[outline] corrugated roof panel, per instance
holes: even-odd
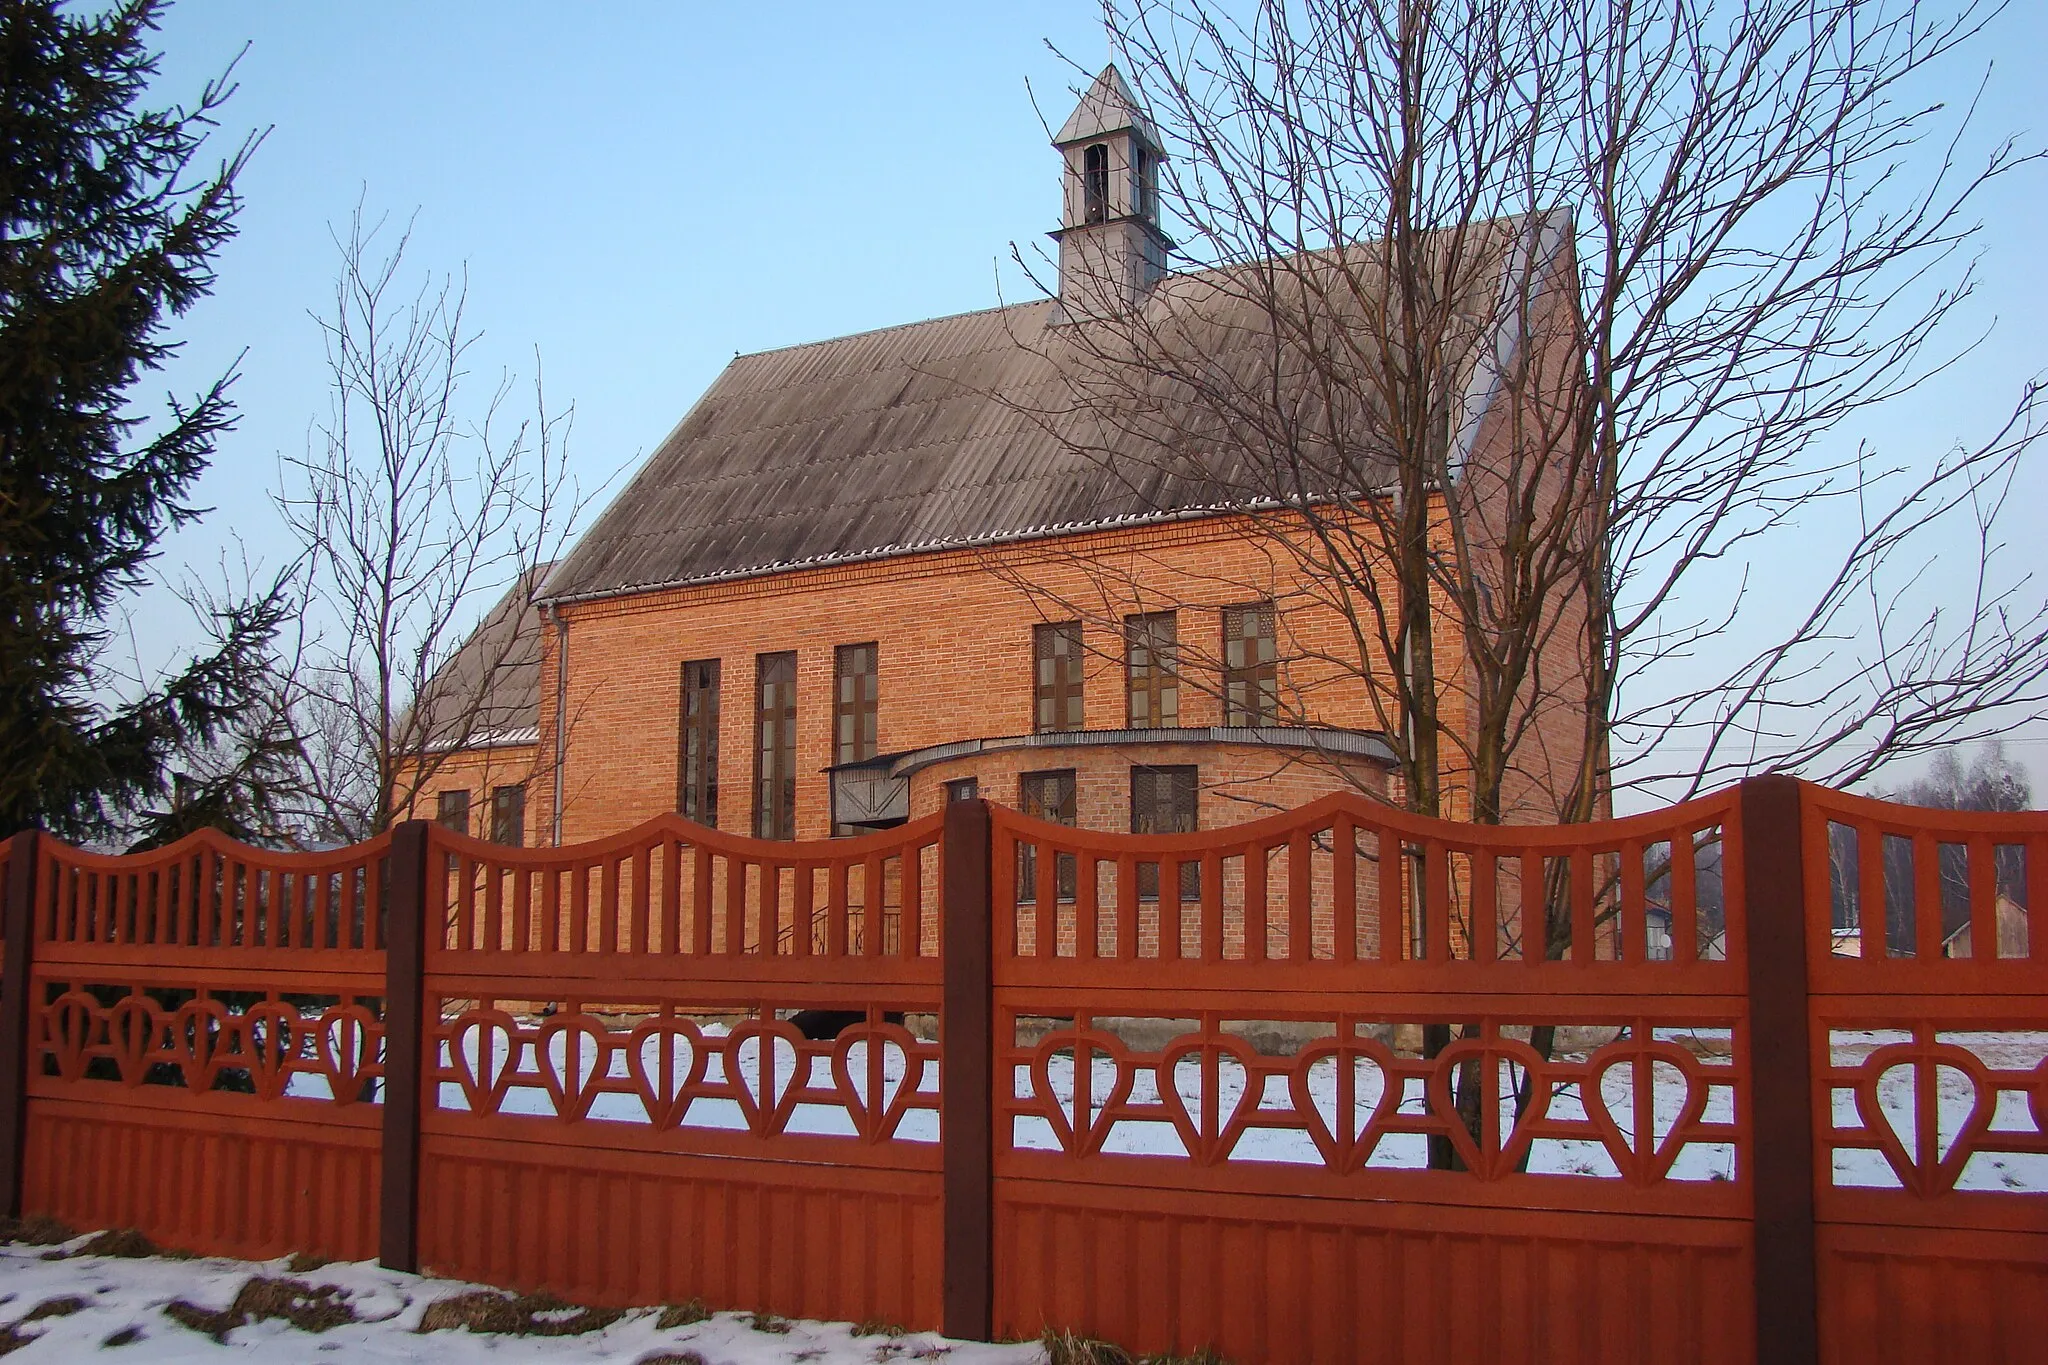
[[[967,541],[1218,503],[1217,489],[1188,487],[1130,430],[1093,437],[1085,400],[1071,390],[1072,332],[1050,326],[1051,304],[1037,301],[735,358],[684,422],[654,454],[548,581],[550,597],[577,597],[643,589],[783,565]],[[1234,293],[1214,277],[1180,276],[1161,283],[1148,307],[1152,316],[1184,335],[1193,373],[1256,374],[1272,359],[1254,289]],[[1167,392],[1155,380],[1134,387]]]

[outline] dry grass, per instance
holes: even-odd
[[[32,1215],[25,1218],[0,1217],[0,1240],[34,1246],[53,1246],[72,1239],[77,1233],[61,1222],[46,1215]]]
[[[423,1314],[418,1331],[424,1333],[444,1330],[465,1329],[474,1333],[551,1337],[579,1335],[605,1328],[620,1319],[623,1310],[574,1307],[545,1294],[515,1296],[484,1290],[455,1295],[428,1305]]]
[[[332,1286],[314,1287],[295,1279],[256,1276],[244,1283],[227,1309],[209,1310],[179,1299],[165,1306],[162,1312],[184,1326],[224,1343],[228,1332],[254,1321],[282,1320],[303,1331],[318,1333],[357,1321],[356,1314],[341,1290]]]
[[[88,1300],[79,1296],[64,1296],[43,1301],[18,1320],[22,1325],[49,1318],[68,1316],[83,1310],[88,1306]]]
[[[894,1338],[906,1335],[906,1329],[900,1325],[877,1320],[867,1320],[854,1325],[852,1329],[852,1336],[859,1337],[880,1336]]]
[[[331,1263],[329,1258],[306,1252],[295,1252],[287,1260],[286,1268],[292,1274],[297,1275],[306,1274],[322,1268]]]
[[[144,1234],[134,1229],[109,1229],[96,1234],[80,1246],[69,1252],[65,1258],[84,1256],[99,1256],[125,1258],[145,1258],[163,1255],[163,1251]]]
[[[125,1346],[143,1338],[143,1334],[140,1328],[131,1325],[122,1328],[109,1335],[101,1344],[103,1348],[108,1348]]]
[[[1228,1365],[1211,1347],[1187,1355],[1164,1355],[1138,1356],[1114,1344],[1084,1337],[1070,1331],[1062,1332],[1048,1327],[1039,1337],[1048,1365]]]
[[[664,1306],[655,1324],[659,1330],[671,1330],[705,1321],[712,1315],[701,1299],[694,1298],[682,1304]]]
[[[640,1358],[634,1365],[707,1365],[705,1357],[694,1351],[680,1353],[666,1352]]]
[[[772,1334],[788,1334],[792,1325],[785,1319],[771,1313],[756,1312],[748,1316],[748,1324],[754,1331]]]

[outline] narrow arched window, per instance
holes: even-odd
[[[1134,149],[1134,188],[1133,199],[1138,217],[1149,220],[1156,216],[1157,158],[1141,146]]]
[[[1108,215],[1109,182],[1108,165],[1108,150],[1106,144],[1089,145],[1084,151],[1083,175],[1084,203],[1084,222],[1091,224],[1105,222]]]

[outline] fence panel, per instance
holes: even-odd
[[[1231,829],[1177,837],[1096,835],[994,811],[997,1334],[1030,1334],[1050,1323],[1149,1351],[1216,1349],[1229,1359],[1311,1361],[1750,1359],[1750,1143],[1741,896],[1718,872],[1741,856],[1732,793],[1649,816],[1574,829],[1482,829],[1403,817],[1346,796]]]
[[[2048,816],[1915,811],[1769,777],[1686,805],[1594,826],[1481,828],[1410,818],[1343,796],[1226,830],[1154,837],[1087,833],[971,801],[883,834],[805,844],[745,840],[669,817],[588,846],[511,850],[419,824],[331,854],[269,854],[204,834],[152,854],[102,858],[27,832],[1,845],[0,1160],[11,1208],[221,1254],[362,1256],[602,1304],[673,1300],[1005,1336],[1068,1328],[1147,1351],[1213,1348],[1238,1361],[1839,1361],[2027,1358],[2048,1288],[2048,957],[2030,909],[2048,903]]]
[[[378,1204],[384,954],[380,935],[388,836],[332,853],[275,855],[202,832],[154,853],[121,857],[95,856],[45,838],[38,843],[28,1001],[27,1135],[22,1167],[22,1206],[82,1227],[135,1227],[171,1246],[256,1258],[300,1249],[348,1259],[375,1255]]]
[[[2048,903],[2048,815],[1923,811],[1809,787],[1804,809],[1816,1170],[1817,1266],[1823,1359],[1836,1362],[2020,1360],[2038,1355],[2048,1283],[2048,1151],[2048,951],[2035,910]]]
[[[688,1300],[797,1315],[937,1326],[940,1313],[941,1192],[935,1033],[941,982],[936,916],[941,818],[934,816],[882,834],[814,843],[767,842],[719,834],[670,816],[606,841],[558,850],[511,850],[436,829],[429,842],[423,1111],[421,1138],[419,1260],[436,1272],[557,1293],[578,1302],[629,1304]]]

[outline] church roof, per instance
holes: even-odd
[[[1052,140],[1055,147],[1131,129],[1155,150],[1161,146],[1160,137],[1114,64],[1104,69],[1091,84],[1070,116]]]
[[[1082,325],[1055,322],[1054,302],[1044,300],[927,321],[735,358],[549,577],[541,598],[568,601],[644,592],[783,570],[1183,516],[1237,506],[1267,484],[1248,460],[1241,478],[1218,452],[1239,449],[1243,435],[1162,425],[1170,441],[1202,443],[1203,457],[1183,463],[1143,448],[1143,420],[1105,430],[1103,393],[1076,395],[1075,373],[1102,375],[1099,353],[1082,344]],[[1232,288],[1226,272],[1169,275],[1149,295],[1145,314],[1192,359],[1180,375],[1143,383],[1178,383],[1209,368],[1238,372],[1272,363],[1273,323],[1250,289]],[[1474,367],[1467,410],[1482,412],[1491,382]]]

